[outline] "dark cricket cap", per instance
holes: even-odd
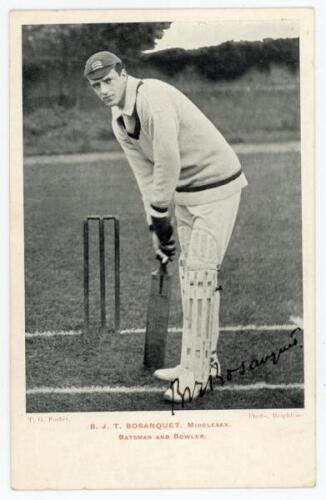
[[[103,78],[117,63],[122,63],[121,59],[113,53],[106,51],[102,51],[94,54],[86,61],[84,72],[84,76],[90,79],[94,79],[95,80]]]

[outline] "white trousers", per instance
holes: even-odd
[[[192,206],[177,206],[175,212],[181,249],[179,264],[180,281],[183,312],[183,329],[180,366],[193,373],[196,381],[205,383],[213,367],[218,371],[217,347],[219,334],[219,314],[220,296],[218,278],[218,271],[221,265],[230,240],[240,203],[241,191],[225,199],[210,203]]]
[[[241,195],[241,190],[239,192],[225,199],[210,203],[200,205],[188,206],[177,205],[175,208],[175,214],[181,251],[180,259],[185,265],[188,259],[188,255],[192,253],[191,245],[196,243],[192,237],[192,233],[196,230],[204,231],[210,234],[215,241],[216,247],[216,256],[216,267],[221,265],[229,243],[238,211]]]

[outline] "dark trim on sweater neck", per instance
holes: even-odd
[[[132,115],[133,116],[135,117],[135,127],[134,132],[127,132],[126,127],[123,119],[123,115],[120,115],[117,120],[120,126],[124,128],[126,132],[129,137],[138,140],[139,138],[141,129],[141,125],[139,117],[137,112],[136,101],[135,102],[135,103]],[[143,81],[140,81],[137,86],[136,93],[136,98],[137,100],[137,95],[139,88],[143,83]]]

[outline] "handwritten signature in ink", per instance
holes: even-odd
[[[278,364],[282,355],[297,346],[302,347],[296,337],[296,335],[302,332],[302,328],[298,327],[289,333],[290,338],[289,342],[279,348],[278,350],[269,352],[261,357],[252,358],[250,361],[244,360],[237,366],[233,368],[227,368],[225,376],[221,375],[209,376],[206,383],[196,381],[192,390],[187,386],[181,392],[179,379],[177,378],[170,382],[170,387],[172,392],[171,407],[172,415],[175,415],[175,396],[178,395],[181,399],[181,405],[183,409],[186,403],[191,403],[196,396],[203,397],[208,389],[209,390],[214,391],[214,383],[222,387],[226,382],[230,382],[235,374],[243,376],[247,373],[258,369],[270,362],[274,365]]]

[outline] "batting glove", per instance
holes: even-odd
[[[151,226],[150,225],[150,229],[152,232],[152,239],[154,251],[157,259],[163,263],[167,263],[169,260],[172,261],[172,257],[175,255],[176,251],[175,243],[172,239],[167,242],[168,243],[163,243],[161,242]]]
[[[170,218],[168,215],[168,208],[162,208],[151,205],[151,218],[152,222],[151,226],[161,243],[168,243],[171,239],[173,233],[173,229]]]

